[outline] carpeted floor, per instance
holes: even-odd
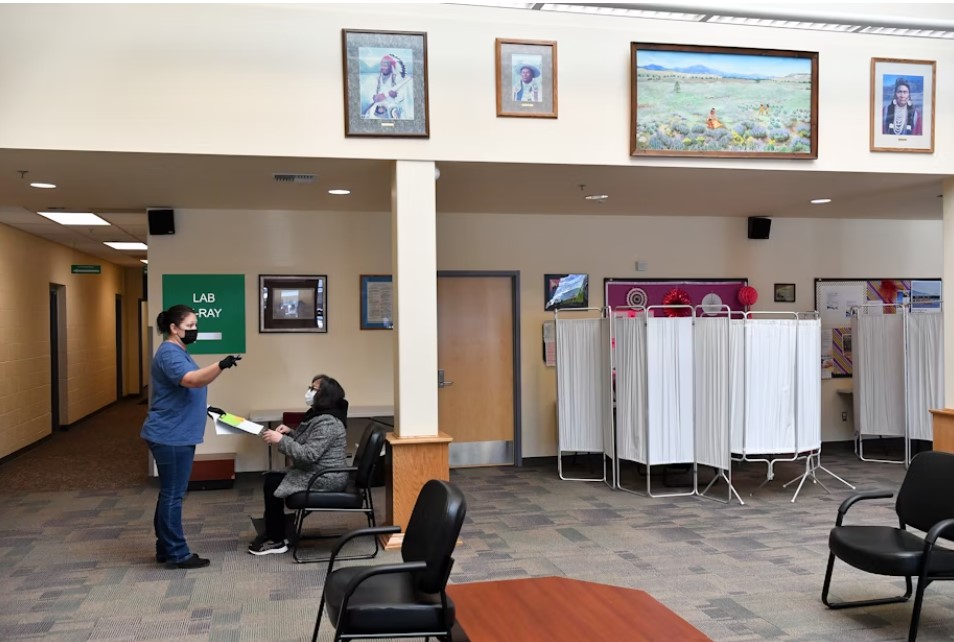
[[[525,466],[455,470],[451,476],[467,496],[468,511],[451,580],[456,583],[493,579],[555,575],[644,589],[716,641],[782,640],[843,642],[906,639],[910,603],[845,611],[828,611],[818,599],[827,555],[827,536],[840,501],[852,491],[821,474],[832,494],[809,482],[793,505],[790,501],[794,487],[780,488],[783,482],[803,472],[799,464],[779,464],[776,479],[757,491],[766,467],[750,464],[736,470],[735,483],[747,505],[726,505],[695,498],[654,499],[612,490],[600,483],[559,481],[553,462]],[[152,561],[152,515],[156,494],[154,482],[119,482],[109,490],[84,487],[73,480],[71,488],[6,491],[0,501],[0,639],[89,640],[156,640],[171,639],[231,641],[301,640],[310,638],[325,571],[324,565],[296,565],[289,555],[249,556],[244,549],[254,533],[248,516],[261,513],[260,476],[246,473],[231,490],[190,492],[185,505],[186,528],[192,549],[213,559],[210,568],[191,571],[162,569]],[[831,448],[824,465],[865,490],[896,486],[903,475],[902,466],[859,462],[851,454]],[[919,641],[954,640],[954,585],[936,582],[927,591]],[[897,592],[902,583],[837,566],[833,593],[842,600]],[[101,414],[104,425],[113,422],[119,435],[130,436],[144,464],[146,451],[138,440],[138,424],[117,425],[132,418],[121,404]],[[888,501],[854,507],[849,516],[854,523],[895,523]],[[73,465],[102,478],[86,459],[75,461],[63,454],[60,474]],[[27,454],[39,458],[62,439],[53,439]],[[22,463],[19,459],[0,465],[0,480]],[[360,524],[338,520],[330,525],[315,517],[313,522],[329,528]],[[395,561],[400,554],[388,551],[375,562]],[[69,439],[95,433],[74,428]],[[672,485],[685,478],[677,474],[665,480]],[[660,477],[653,491],[667,491]],[[379,514],[383,514],[383,493],[378,494]],[[630,471],[627,483],[636,483],[636,472]],[[332,640],[325,626],[321,640]]]

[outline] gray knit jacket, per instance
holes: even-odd
[[[296,492],[305,491],[312,475],[320,469],[346,466],[346,433],[344,425],[339,419],[327,414],[322,414],[303,422],[292,433],[284,435],[277,445],[278,450],[292,459],[291,466],[287,469],[285,477],[273,494],[278,498],[284,498]],[[341,472],[319,476],[311,489],[319,491],[331,492],[344,490],[348,482],[348,473]]]

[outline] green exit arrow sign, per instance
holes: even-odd
[[[73,264],[71,267],[71,273],[76,274],[101,274],[101,265],[94,265]]]

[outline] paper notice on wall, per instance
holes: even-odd
[[[555,367],[556,363],[556,346],[555,321],[547,321],[543,323],[543,338],[544,362],[547,367]]]
[[[393,323],[392,301],[393,291],[391,282],[378,281],[367,283],[367,322],[376,325],[381,324],[387,327],[392,327]]]

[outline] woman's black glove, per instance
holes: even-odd
[[[211,413],[213,413],[220,416],[226,414],[225,411],[217,407],[209,406],[207,409],[207,415],[208,413],[211,417]]]
[[[238,366],[237,362],[243,358],[239,355],[230,355],[220,361],[218,365],[223,370],[230,368],[233,366]]]

